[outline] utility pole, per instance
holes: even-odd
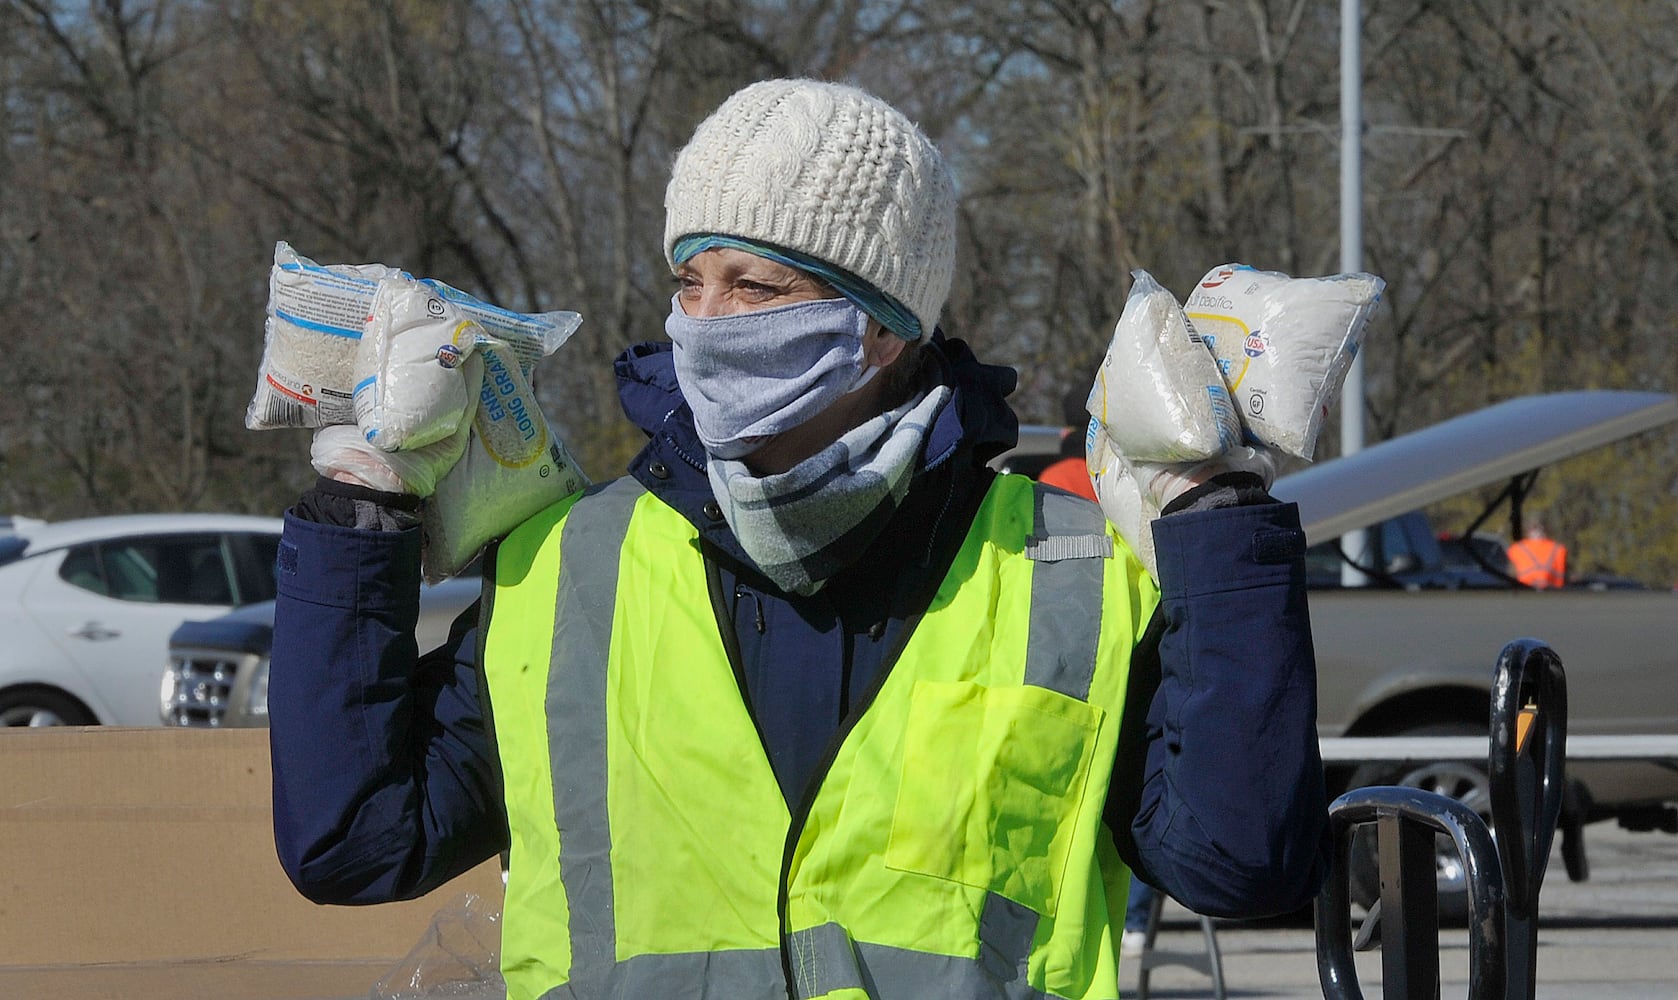
[[[1363,121],[1361,102],[1361,19],[1360,0],[1341,0],[1341,49],[1340,80],[1342,137],[1340,147],[1340,272],[1347,273],[1362,271],[1362,195],[1361,172]],[[1361,349],[1349,369],[1341,393],[1341,455],[1350,455],[1362,449],[1364,442],[1363,358]],[[1368,550],[1366,532],[1361,530],[1342,536],[1341,545],[1353,563],[1364,565]],[[1365,583],[1364,574],[1350,565],[1342,565],[1342,584],[1349,587]]]

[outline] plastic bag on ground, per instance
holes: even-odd
[[[1196,460],[1221,452],[1241,441],[1242,431],[1216,360],[1186,318],[1175,297],[1144,270],[1132,271],[1134,282],[1087,400],[1087,408],[1121,452],[1131,461],[1170,463]]]
[[[1299,458],[1311,460],[1324,416],[1338,397],[1347,372],[1363,340],[1367,323],[1386,284],[1376,275],[1358,272],[1311,278],[1298,278],[1241,264],[1225,264],[1206,273],[1185,304],[1185,313],[1217,360],[1248,437]]]
[[[464,893],[438,911],[421,940],[370,991],[368,1000],[503,1000],[507,992],[499,967],[501,911],[474,893]]]

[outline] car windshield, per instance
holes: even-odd
[[[1488,568],[1496,572],[1510,573],[1507,552],[1499,539],[1476,534],[1468,538],[1451,535],[1440,539],[1440,546],[1444,565],[1449,568],[1458,569]]]

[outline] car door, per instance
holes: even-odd
[[[102,722],[118,725],[158,725],[158,681],[167,657],[167,637],[186,617],[209,617],[233,607],[238,585],[226,538],[221,533],[201,532],[127,538],[80,545],[65,550],[55,572],[36,573],[23,597],[27,610],[60,647],[93,696]]]

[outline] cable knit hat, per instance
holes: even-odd
[[[690,142],[678,155],[666,194],[665,254],[673,267],[676,241],[699,233],[726,236],[794,251],[853,274],[908,309],[918,321],[921,335],[933,330],[950,288],[954,271],[955,195],[952,177],[941,155],[926,136],[901,112],[858,88],[803,78],[754,83],[731,96],[699,126]]]

